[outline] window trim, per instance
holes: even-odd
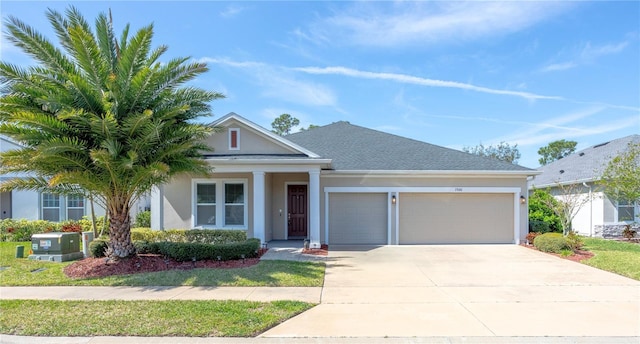
[[[238,128],[229,128],[228,140],[228,144],[229,150],[240,150],[240,129]],[[235,133],[235,145],[234,147],[233,137],[233,133]]]
[[[69,205],[69,201],[71,201],[71,200],[70,196],[62,196],[62,200],[63,198],[65,202],[65,208],[64,212],[66,220],[69,220],[69,211],[72,210],[82,209],[82,214],[81,218],[85,216],[86,214],[86,198],[81,195],[75,195],[73,196],[79,197],[82,201],[83,206],[72,207]]]
[[[636,201],[632,201],[622,205],[620,203],[620,201],[616,201],[616,218],[617,222],[631,223],[635,222],[635,218],[637,218],[640,202]],[[627,220],[620,220],[620,207],[625,208],[631,208],[633,212],[633,216],[631,219]]]
[[[83,195],[77,195],[82,198],[84,206],[80,207],[70,207],[68,203],[69,199],[67,196],[62,195],[51,192],[39,192],[39,202],[38,206],[40,215],[38,219],[54,222],[60,222],[69,220],[69,215],[68,211],[71,209],[82,209],[82,215],[83,217],[87,215],[87,200]],[[44,207],[44,195],[46,194],[57,196],[58,203],[58,207]],[[45,209],[58,209],[58,221],[47,220],[45,219],[44,212]]]
[[[40,195],[40,219],[43,220],[47,221],[56,222],[64,221],[63,216],[62,208],[61,195],[49,192],[41,192]],[[51,207],[49,206],[45,207],[44,202],[45,204],[44,196],[46,195],[50,195],[57,196],[58,198],[58,206],[56,207]],[[53,221],[48,219],[45,219],[44,210],[47,209],[57,209],[58,211],[58,219],[57,221]]]
[[[192,180],[191,205],[191,228],[204,229],[221,229],[248,230],[248,212],[249,208],[248,187],[249,186],[248,179],[244,178],[215,178],[213,179],[197,178]],[[215,225],[196,225],[197,219],[197,186],[200,184],[216,184],[216,204]],[[225,184],[243,184],[244,211],[243,218],[244,225],[235,225],[225,226],[225,211],[226,207],[225,190]]]

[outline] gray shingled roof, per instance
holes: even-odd
[[[450,170],[465,171],[533,171],[525,167],[430,144],[423,142],[354,125],[347,122],[343,121],[289,135],[285,138],[318,154],[323,157],[332,159],[332,168],[336,170],[390,170],[443,171]]]
[[[601,173],[612,158],[626,150],[630,142],[640,143],[640,135],[632,135],[625,137],[609,141],[587,148],[544,166],[537,169],[543,173],[534,178],[531,184],[536,187],[543,187],[550,186],[560,183],[562,184],[580,182],[587,182],[598,180]]]

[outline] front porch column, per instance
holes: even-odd
[[[310,248],[320,248],[320,171],[316,170],[314,171],[309,171],[309,220],[310,228],[309,232]]]
[[[265,172],[261,171],[254,171],[253,174],[253,237],[259,239],[263,244],[265,241]]]
[[[160,186],[153,186],[151,193],[151,202],[150,206],[151,214],[151,229],[156,230],[164,230],[164,224],[163,222],[164,218],[163,211],[164,197],[163,188],[160,184]]]

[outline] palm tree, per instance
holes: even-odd
[[[25,189],[39,191],[88,194],[105,208],[110,221],[110,256],[117,258],[126,257],[136,253],[130,238],[130,208],[135,201],[154,186],[165,183],[179,173],[208,174],[210,168],[201,155],[211,149],[202,142],[214,129],[193,120],[210,114],[209,102],[223,96],[218,93],[183,85],[208,70],[204,63],[190,62],[190,58],[177,58],[159,61],[168,48],[163,45],[152,50],[153,25],[145,26],[130,37],[128,24],[117,39],[113,28],[111,15],[100,14],[95,20],[95,32],[75,7],[69,7],[64,15],[53,10],[47,10],[47,17],[57,36],[59,47],[28,25],[13,16],[6,20],[7,39],[36,60],[37,66],[25,67],[0,61],[0,132],[24,146],[0,155],[0,173],[25,172],[32,177],[5,181],[1,186],[2,190]]]

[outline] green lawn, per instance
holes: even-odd
[[[616,273],[636,280],[640,280],[640,245],[636,244],[595,238],[584,238],[585,248],[596,255],[582,263],[604,270]]]
[[[244,268],[232,269],[209,269],[175,270],[101,278],[83,279],[76,280],[68,278],[63,272],[63,268],[73,262],[55,263],[15,258],[15,246],[20,245],[25,246],[25,255],[30,247],[30,242],[17,243],[13,242],[0,242],[0,286],[57,286],[61,285],[74,286],[246,286],[299,287],[322,286],[326,266],[322,263],[316,263],[285,261],[262,261],[256,265]]]
[[[146,336],[245,337],[254,336],[314,306],[308,303],[292,301],[257,302],[241,301],[211,301],[207,300],[189,301],[71,301],[44,300],[0,300],[0,333],[7,334],[33,336]]]

